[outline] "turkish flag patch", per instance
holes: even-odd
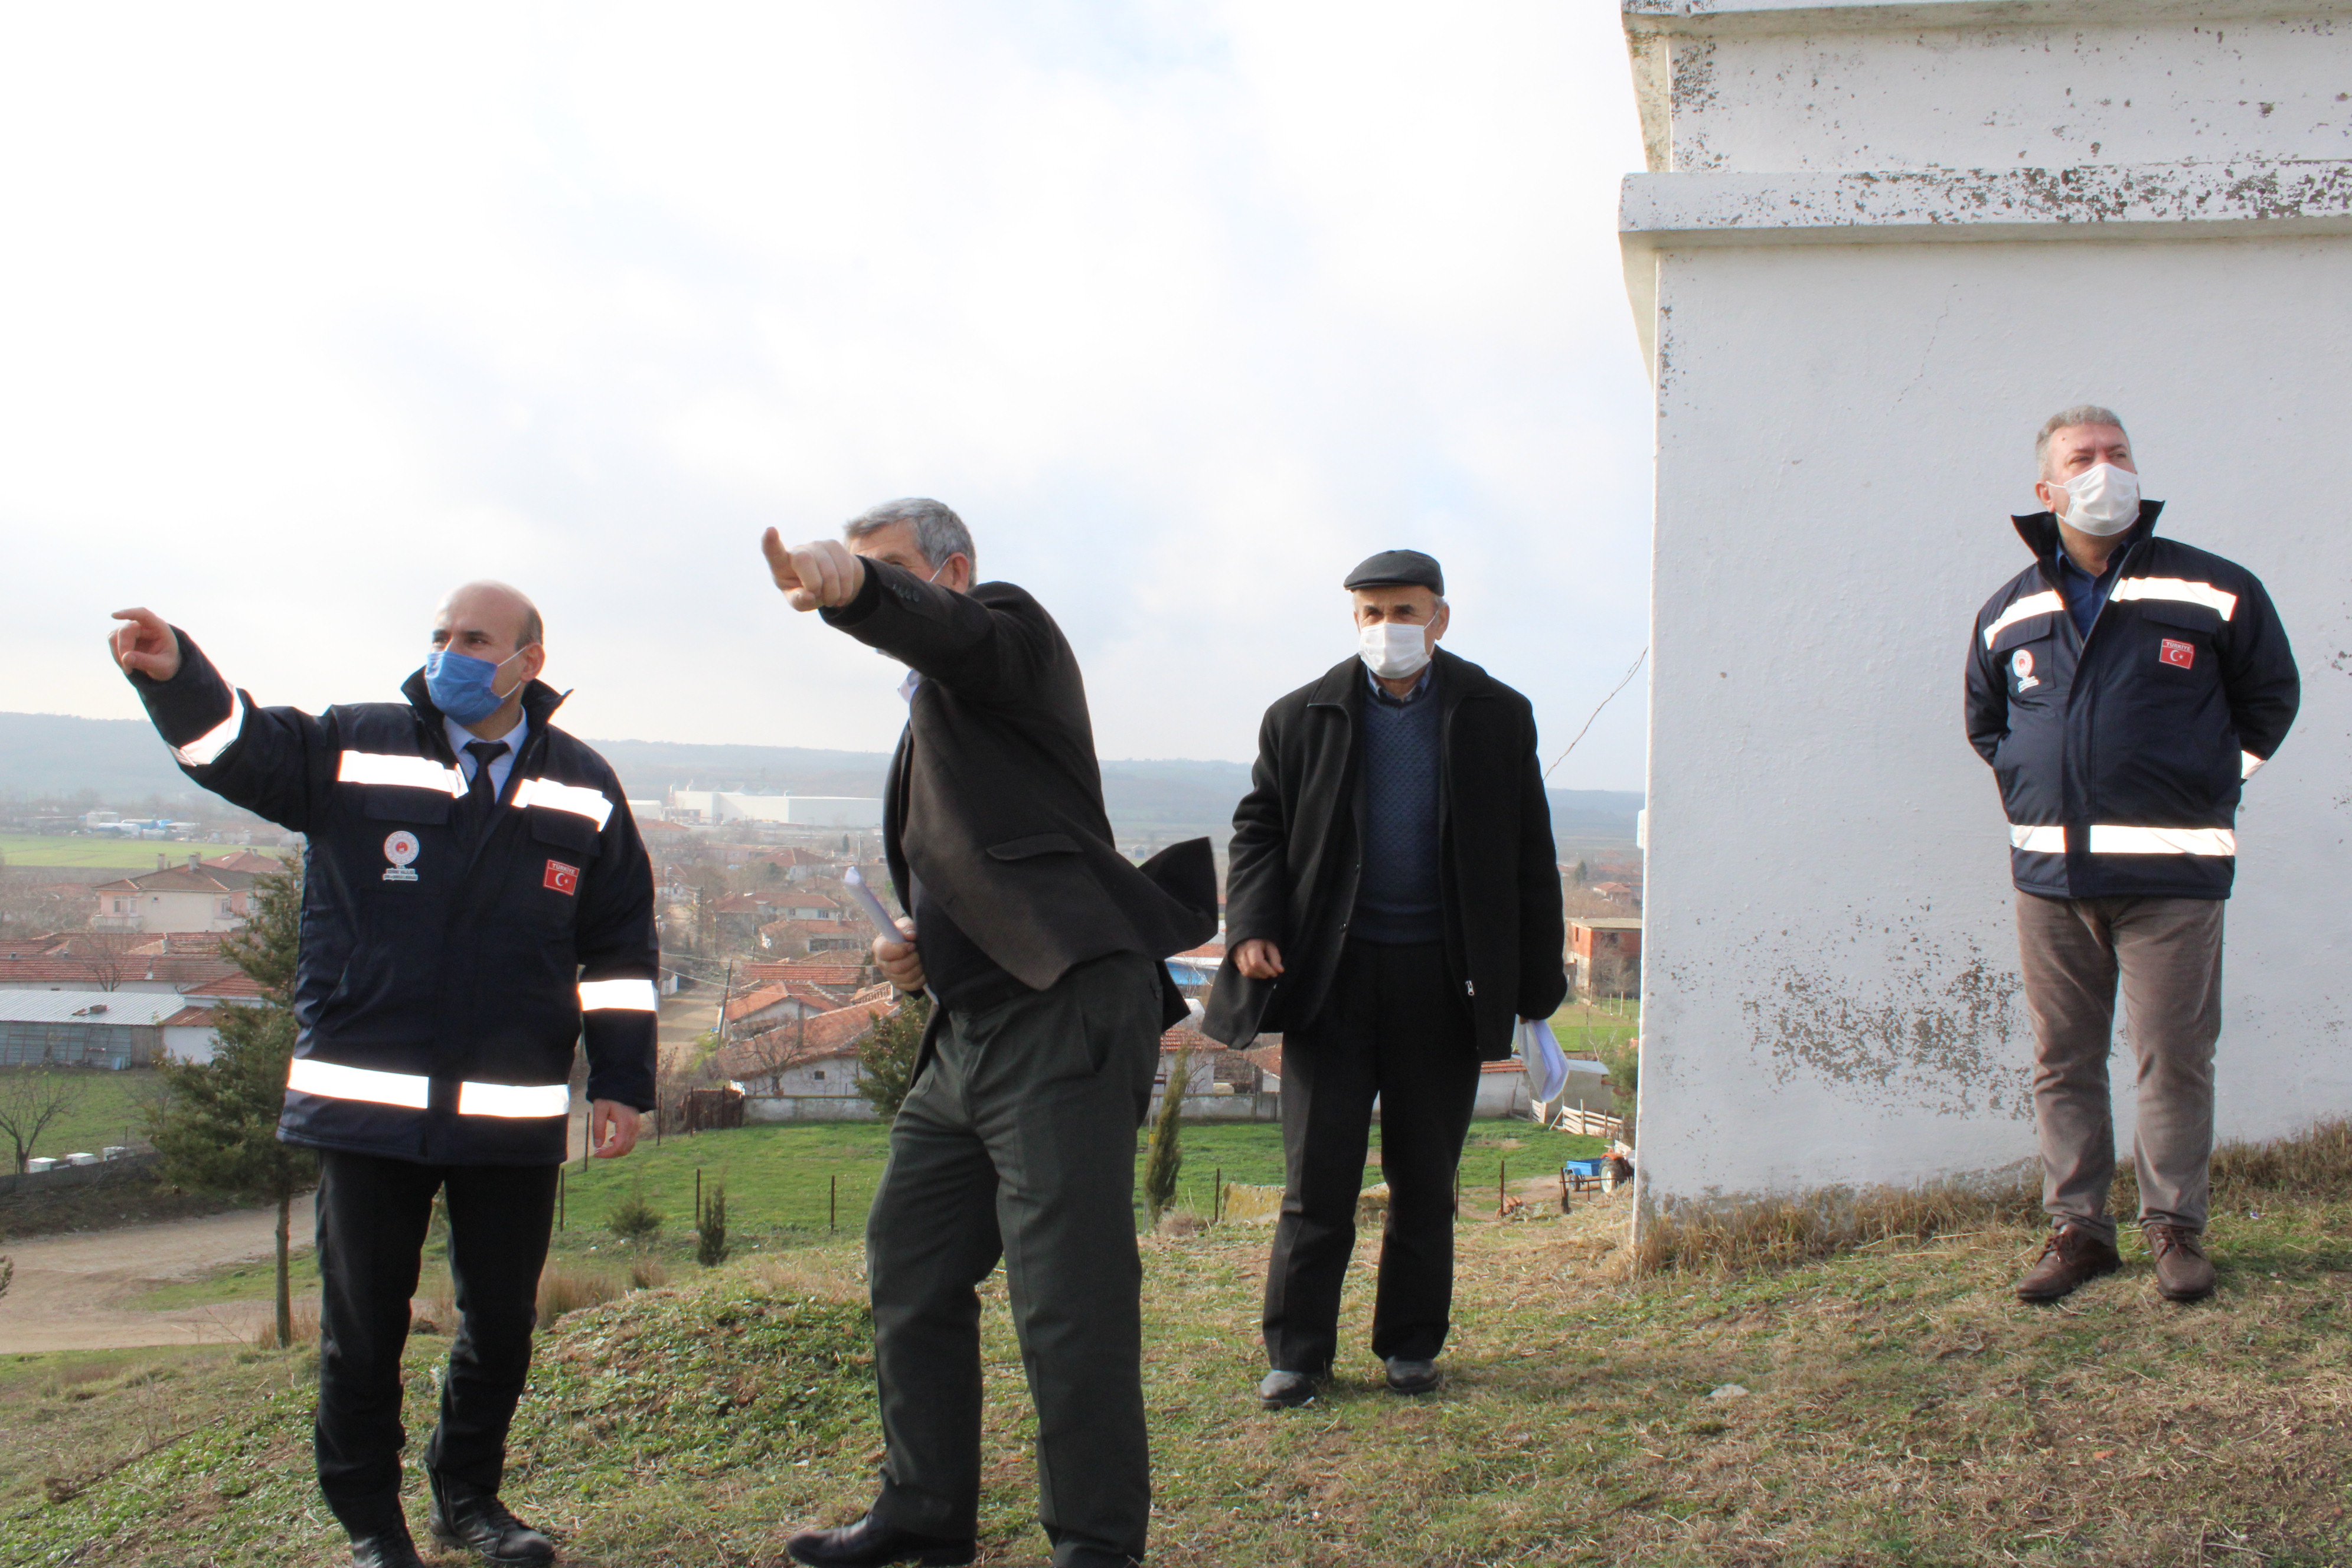
[[[550,858],[546,863],[543,886],[569,896],[575,896],[580,871],[579,868]]]
[[[2187,669],[2193,667],[2195,652],[2194,645],[2184,641],[2166,638],[2161,640],[2159,651],[2159,662]]]

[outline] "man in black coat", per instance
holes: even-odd
[[[1004,1260],[1013,1320],[1038,1415],[1041,1515],[1057,1568],[1108,1568],[1141,1559],[1150,1498],[1140,1379],[1139,1267],[1133,1222],[1133,1150],[1157,1069],[1159,1036],[1186,1010],[1161,961],[1214,932],[1214,866],[1205,838],[1176,847],[1139,868],[1112,844],[1079,666],[1051,616],[1019,586],[973,583],[975,550],[961,520],[937,500],[908,500],[878,506],[845,526],[846,540],[786,548],[772,529],[762,542],[773,578],[791,604],[908,665],[908,719],[885,785],[885,841],[891,873],[912,929],[875,941],[877,962],[902,990],[928,989],[936,1001],[908,1095],[890,1130],[890,1159],[868,1219],[867,1253],[886,1456],[880,1494],[856,1524],[796,1534],[789,1552],[809,1564],[967,1563],[975,1555],[982,1382],[976,1286]]]
[[[1258,1391],[1267,1409],[1305,1404],[1329,1373],[1374,1098],[1381,1100],[1382,1169],[1390,1189],[1370,1345],[1395,1392],[1433,1391],[1451,1312],[1454,1177],[1484,1061],[1509,1057],[1517,1019],[1548,1018],[1566,996],[1563,906],[1530,706],[1522,695],[1436,646],[1451,621],[1438,563],[1416,551],[1373,555],[1349,574],[1360,652],[1268,709],[1250,791],[1236,810],[1226,895],[1228,953],[1207,1007],[1206,1033],[1240,1047],[1261,1032],[1282,1032],[1286,1189],[1269,1268],[1263,1326],[1271,1371]]]

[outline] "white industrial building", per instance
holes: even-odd
[[[1625,181],[1620,225],[1628,288],[1655,388],[1655,502],[1640,1167],[1644,1208],[1853,1184],[1905,1183],[2013,1167],[2035,1151],[2003,812],[1991,777],[1961,733],[1962,652],[1979,605],[2029,562],[2008,514],[2033,511],[2032,437],[2048,414],[2089,400],[2122,413],[2166,533],[2236,559],[2266,582],[2303,664],[2305,705],[2292,735],[2246,793],[2230,925],[2218,1121],[2222,1138],[2279,1135],[2352,1104],[2352,908],[2343,896],[2352,769],[2352,692],[2339,651],[2352,645],[2352,552],[2332,442],[2352,424],[2352,6],[2243,2],[1637,0],[1624,7],[1649,168]],[[2118,1043],[2118,1142],[2130,1147],[2128,1046]]]
[[[882,804],[879,798],[748,794],[720,791],[671,790],[667,796],[667,812],[671,819],[715,826],[736,821],[847,828],[874,828],[882,826]]]

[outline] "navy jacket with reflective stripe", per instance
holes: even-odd
[[[2261,582],[2233,562],[2154,534],[2162,502],[2147,501],[2123,544],[2115,589],[2084,637],[2064,606],[2055,557],[2061,544],[2056,519],[2048,511],[2012,520],[2036,562],[1990,597],[1976,619],[1968,657],[1966,717],[1969,741],[1995,773],[2011,827],[2013,881],[2022,891],[2053,897],[2167,896],[2226,899],[2234,873],[2234,820],[2242,778],[2276,752],[2297,712],[2300,681],[2285,632]]]
[[[170,683],[131,678],[157,728],[196,784],[306,837],[302,932],[296,987],[296,1079],[323,1092],[289,1087],[278,1133],[286,1142],[435,1163],[554,1163],[565,1157],[567,1118],[536,1112],[569,1078],[583,1030],[583,984],[592,983],[584,1018],[589,1096],[650,1110],[654,1102],[657,945],[650,863],[613,770],[592,749],[548,722],[562,699],[535,680],[524,694],[530,733],[477,847],[463,831],[464,777],[419,672],[403,689],[408,702],[334,706],[320,715],[251,705],[182,632],[183,669]],[[538,1088],[539,1095],[499,1096],[499,1086]],[[406,1093],[423,1107],[391,1102]]]

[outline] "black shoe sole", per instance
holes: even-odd
[[[473,1547],[456,1533],[428,1521],[428,1534],[436,1542],[448,1549],[471,1552],[498,1568],[544,1568],[557,1560],[557,1553],[552,1550],[544,1555],[506,1556],[496,1555]]]

